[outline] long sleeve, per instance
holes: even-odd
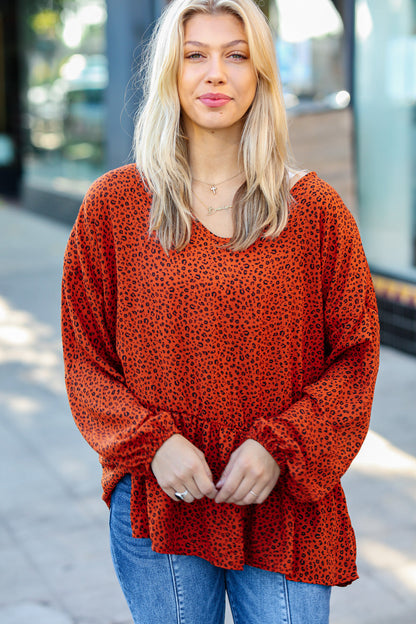
[[[379,345],[379,329],[377,309],[371,277],[355,221],[331,188],[330,200],[325,200],[320,219],[320,257],[325,345],[325,360],[321,376],[303,388],[302,396],[285,411],[256,421],[248,434],[266,448],[281,466],[288,491],[298,500],[308,502],[320,500],[334,488],[359,450],[368,430],[373,394],[378,367]]]
[[[117,286],[115,252],[110,223],[103,200],[98,201],[93,186],[84,201],[69,240],[65,256],[62,290],[62,332],[66,382],[69,401],[76,424],[86,440],[100,456],[103,467],[121,474],[133,471],[145,474],[150,468],[150,463],[155,452],[167,438],[178,431],[172,415],[168,412],[147,409],[127,386],[123,373],[123,367],[118,356],[116,342],[117,312]]]

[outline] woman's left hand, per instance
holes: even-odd
[[[259,443],[252,439],[248,439],[232,453],[229,461],[219,481],[216,486],[219,490],[214,502],[221,503],[233,503],[238,505],[259,504],[264,502],[276,484],[280,475],[280,468],[270,453]]]

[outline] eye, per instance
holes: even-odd
[[[193,52],[186,55],[186,59],[195,60],[197,60],[203,57],[202,53],[198,52]]]
[[[248,57],[244,54],[240,52],[234,52],[230,54],[230,57],[236,60],[247,60]]]

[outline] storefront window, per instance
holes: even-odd
[[[331,0],[269,0],[269,16],[271,25],[276,37],[276,47],[287,110],[297,113],[322,109],[345,108],[350,103],[350,95],[346,88],[344,53],[344,26],[340,15]]]
[[[22,33],[25,43],[24,55],[26,74],[23,90],[25,145],[25,178],[28,185],[43,186],[67,193],[74,193],[74,179],[77,193],[82,194],[90,184],[104,169],[105,145],[105,92],[108,82],[107,60],[105,53],[105,35],[106,11],[105,0],[23,0]]]
[[[416,0],[391,0],[381,3],[376,0],[357,0],[356,11],[356,114],[359,200],[360,208],[360,226],[366,251],[370,262],[376,271],[391,271],[414,279],[416,275],[416,31]]]

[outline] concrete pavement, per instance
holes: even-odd
[[[100,497],[100,470],[95,454],[82,439],[72,421],[65,394],[59,332],[59,307],[62,258],[69,232],[68,227],[4,204],[0,208],[0,620],[4,624],[127,624],[132,622],[113,571],[109,551],[107,530],[108,512]],[[343,481],[358,539],[360,580],[345,589],[334,589],[330,624],[415,624],[416,617],[416,358],[383,347],[381,369],[376,391],[371,431],[362,450]]]

